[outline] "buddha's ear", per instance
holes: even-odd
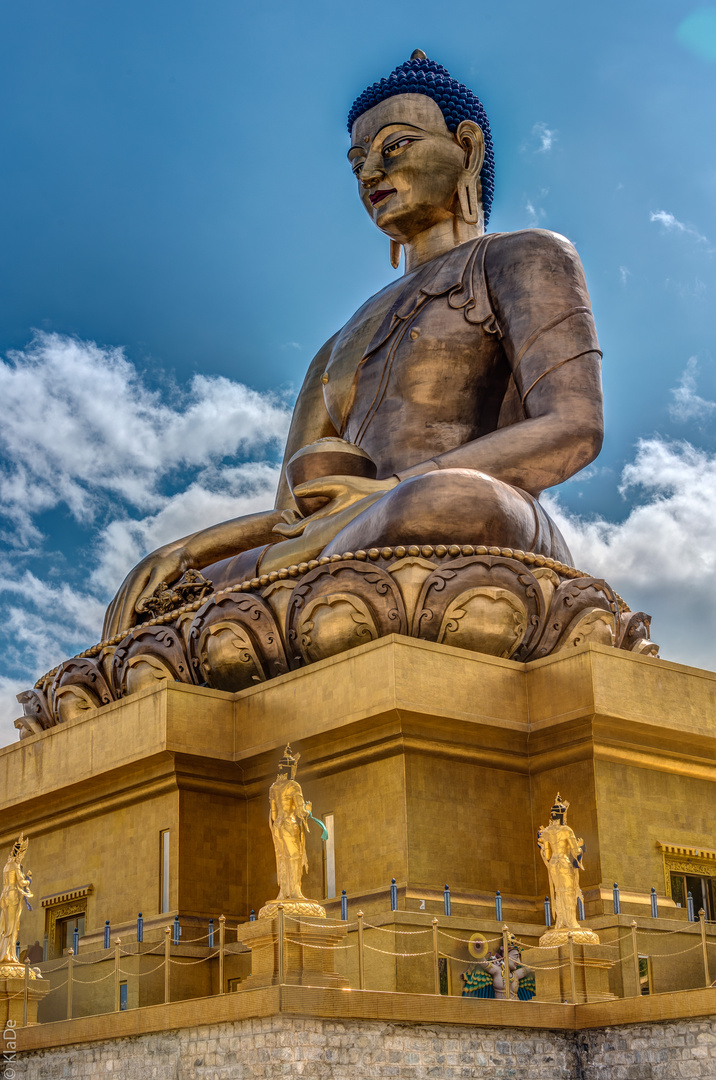
[[[482,215],[482,193],[480,174],[484,158],[484,137],[481,129],[474,121],[465,120],[460,123],[455,134],[456,140],[465,152],[464,167],[458,185],[458,195],[462,216],[467,224],[476,224]]]
[[[478,124],[470,120],[464,120],[459,125],[455,134],[456,140],[465,151],[465,171],[477,176],[480,172],[484,159],[484,135]]]

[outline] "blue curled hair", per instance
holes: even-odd
[[[489,120],[482,104],[474,92],[454,79],[443,66],[428,58],[415,58],[407,61],[395,68],[387,78],[383,78],[371,85],[356,98],[349,112],[347,125],[349,134],[356,119],[371,108],[390,97],[401,94],[412,93],[422,94],[433,99],[440,108],[449,131],[455,133],[462,120],[471,120],[479,126],[483,134],[485,147],[483,164],[480,173],[484,219],[487,227],[494,194],[494,153]]]

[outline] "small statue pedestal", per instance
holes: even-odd
[[[5,1029],[10,1023],[18,1027],[23,1026],[24,999],[25,979],[24,973],[15,977],[0,977],[0,1027]],[[33,1026],[37,1024],[37,1013],[39,1003],[50,990],[50,985],[48,981],[31,978],[28,982],[27,1013],[27,1026]]]
[[[288,984],[341,989],[349,986],[348,980],[334,970],[335,947],[344,943],[347,935],[346,924],[340,920],[321,919],[320,923],[308,916],[284,914],[283,983]],[[279,984],[279,917],[276,915],[240,925],[237,929],[237,940],[252,951],[252,974],[241,986],[247,989]]]
[[[609,991],[608,974],[613,962],[606,956],[604,948],[598,945],[581,943],[575,941],[573,945],[576,1000],[573,996],[570,967],[569,944],[562,944],[557,947],[524,949],[521,958],[523,965],[534,970],[536,977],[536,997],[538,1001],[575,1003],[582,1004],[588,1001],[611,1000],[616,996]]]

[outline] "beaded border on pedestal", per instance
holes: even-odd
[[[341,555],[325,556],[296,564],[241,582],[210,594],[212,600],[234,593],[256,591],[276,582],[290,578],[298,578],[320,566],[343,561],[373,561],[408,557],[436,558],[440,559],[486,555],[515,559],[529,566],[546,567],[567,578],[578,578],[590,576],[585,572],[543,555],[514,549],[480,545],[399,545],[346,552]],[[178,607],[164,614],[142,622],[141,627],[171,625],[180,615],[197,611],[209,597]],[[103,649],[115,646],[125,639],[129,631],[125,630],[105,640],[76,655],[76,659],[95,658]],[[34,685],[37,690],[57,672],[59,665],[40,677]],[[629,607],[619,595],[615,593],[621,613],[630,611]]]

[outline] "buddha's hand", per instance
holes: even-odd
[[[167,545],[148,555],[130,571],[108,608],[105,617],[103,631],[103,640],[107,640],[121,632],[130,630],[137,623],[137,614],[145,610],[144,604],[161,582],[171,584],[180,578],[186,568],[183,548],[176,544]]]
[[[294,495],[300,498],[326,497],[329,501],[312,515],[284,524],[280,523],[274,526],[273,532],[287,539],[298,537],[315,525],[364,501],[366,507],[359,507],[358,512],[375,502],[399,483],[396,477],[379,480],[356,476],[327,476],[311,480],[297,486],[294,490]]]

